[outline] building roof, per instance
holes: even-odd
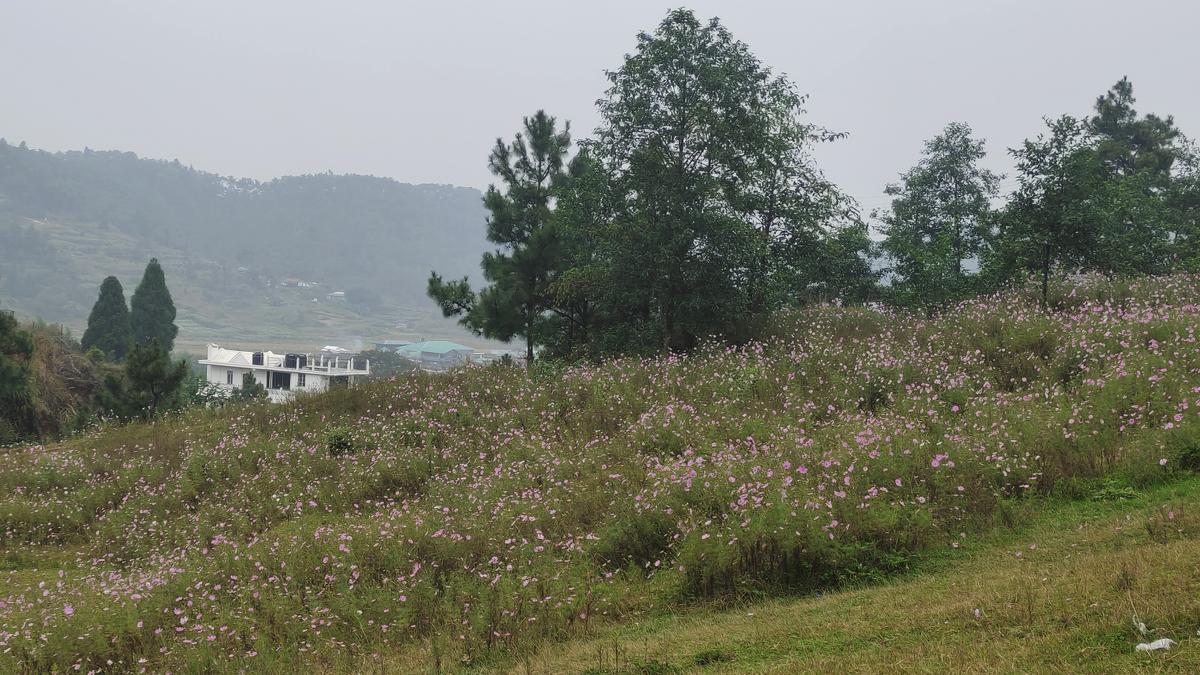
[[[429,353],[444,354],[452,352],[461,351],[473,352],[475,350],[457,343],[443,340],[433,340],[409,344],[402,346],[396,350],[400,353]]]
[[[295,354],[306,358],[304,365],[287,366],[286,354],[277,354],[271,351],[255,352],[222,348],[214,344],[209,344],[207,348],[207,357],[198,361],[202,364],[216,366],[234,366],[256,370],[265,370],[295,372],[323,375],[353,375],[369,373],[369,361],[360,362],[348,352],[344,353],[318,353],[315,357],[311,354]],[[253,355],[260,352],[263,357],[261,364],[253,364]]]

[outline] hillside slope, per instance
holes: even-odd
[[[691,614],[881,582],[925,570],[929,560],[1019,528],[1047,504],[1154,494],[1200,467],[1200,275],[1129,281],[1081,278],[1054,287],[1050,314],[1040,311],[1032,288],[967,302],[935,319],[861,308],[814,307],[783,317],[762,342],[735,348],[712,346],[686,358],[628,359],[569,369],[474,368],[446,376],[420,374],[280,405],[201,410],[149,424],[106,429],[61,445],[0,450],[0,645],[0,671],[68,669],[291,672],[312,666],[352,672],[412,649],[443,665],[505,668],[551,643],[588,638],[651,617]],[[1178,514],[1151,528],[1130,514],[1130,525],[1189,550],[1196,510],[1192,492],[1147,503]],[[1135,568],[1125,582],[1152,628],[1181,637],[1191,615],[1164,614]],[[996,597],[968,588],[963,595],[1001,626],[1039,596],[1006,606],[1006,568],[996,567]],[[800,655],[776,634],[777,661],[834,659],[871,628]],[[1051,644],[1078,622],[1097,627],[1112,617],[1083,612],[1036,624]],[[916,634],[900,623],[901,610],[881,607],[879,634],[911,646]],[[640,653],[684,666],[667,633],[660,649]],[[956,606],[924,608],[926,620],[950,620]],[[735,647],[733,666],[753,669],[756,657]],[[1126,646],[1127,631],[1105,643],[1115,656]]]
[[[431,268],[453,276],[475,274],[484,245],[481,194],[473,189],[433,185],[406,185],[380,177],[327,174],[281,178],[268,182],[226,178],[170,162],[142,159],[131,153],[93,151],[50,153],[0,143],[0,262],[0,302],[25,314],[81,326],[104,276],[117,273],[131,292],[149,256],[162,260],[179,305],[183,338],[198,342],[231,334],[250,337],[329,336],[338,329],[361,336],[389,330],[400,318],[423,320],[437,314],[424,296],[425,281]],[[320,309],[337,328],[322,327],[323,318],[310,316],[313,303],[333,290],[359,291],[370,311],[350,312],[338,307]],[[291,277],[322,284],[312,288],[281,288],[279,283]],[[447,324],[436,320],[430,327],[441,331]]]
[[[1192,477],[1141,493],[1131,492],[1118,500],[1052,503],[1043,511],[1029,510],[1029,523],[935,554],[896,581],[809,598],[749,602],[733,610],[652,614],[587,638],[549,646],[523,657],[498,660],[480,670],[522,673],[716,673],[1047,672],[1199,672],[1200,660],[1200,478]],[[430,671],[435,659],[429,644],[363,662],[366,666],[397,673]],[[1178,642],[1168,651],[1139,653],[1134,646],[1164,638]],[[1144,635],[1134,624],[1135,617],[1147,627]]]

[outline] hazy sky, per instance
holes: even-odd
[[[262,178],[327,170],[391,176],[406,182],[438,182],[483,187],[491,180],[484,161],[495,136],[515,133],[521,117],[540,107],[571,122],[577,136],[589,135],[598,120],[593,103],[604,92],[604,70],[617,68],[639,30],[652,30],[675,3],[625,0],[599,2],[344,0],[336,3],[289,0],[77,0],[0,0],[0,136],[46,149],[123,149],[228,175]],[[883,204],[882,187],[917,160],[922,142],[952,120],[968,121],[987,140],[991,167],[1011,171],[1005,149],[1040,131],[1042,115],[1086,114],[1094,98],[1124,74],[1133,80],[1140,112],[1173,113],[1185,133],[1200,135],[1200,86],[1195,38],[1200,2],[938,0],[855,2],[742,2],[690,2],[700,17],[717,16],[767,64],[789,75],[810,98],[811,120],[850,133],[850,139],[823,147],[817,155],[826,172],[868,208]]]

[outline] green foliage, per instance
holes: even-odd
[[[475,295],[465,280],[447,283],[434,271],[428,282],[428,293],[440,306],[445,316],[461,316],[461,323],[478,334],[507,342],[517,336],[525,337],[528,363],[532,363],[540,318],[554,305],[549,289],[562,265],[561,247],[557,230],[550,225],[552,190],[564,177],[566,156],[571,144],[568,122],[560,132],[555,118],[541,110],[523,120],[523,129],[509,145],[498,138],[489,158],[488,169],[502,181],[503,189],[490,185],[483,201],[490,215],[487,222],[487,239],[501,249],[484,254],[481,265],[484,277],[490,284]]]
[[[972,284],[964,265],[979,260],[991,226],[992,212],[990,202],[997,194],[1000,177],[977,165],[985,156],[983,140],[973,138],[969,125],[957,122],[949,124],[938,136],[926,143],[924,156],[918,165],[902,175],[901,184],[887,186],[886,193],[893,197],[891,210],[882,214],[884,240],[882,247],[892,258],[894,278],[892,284],[895,299],[902,304],[932,310],[968,294]]]
[[[128,419],[138,417],[148,420],[163,412],[178,408],[182,403],[182,385],[189,371],[186,361],[171,362],[169,353],[159,345],[157,338],[152,338],[148,343],[138,344],[129,352],[120,375],[110,375],[105,382],[105,390],[102,395],[102,405],[118,417]]]
[[[356,450],[356,444],[351,430],[346,427],[337,427],[330,430],[325,434],[324,441],[325,447],[328,453],[332,457],[341,457],[346,455],[353,454]]]
[[[142,279],[134,293],[131,301],[130,322],[135,343],[144,345],[156,340],[162,349],[169,353],[173,346],[179,328],[175,325],[176,311],[170,292],[167,288],[162,268],[157,259],[152,258],[146,268]]]
[[[1091,499],[1095,501],[1118,501],[1135,499],[1139,496],[1136,490],[1124,482],[1116,479],[1109,478],[1102,481],[1101,485],[1091,493]]]
[[[599,104],[602,121],[592,150],[608,176],[615,210],[612,224],[601,238],[613,309],[634,310],[616,318],[619,341],[636,350],[692,349],[702,336],[723,333],[747,319],[757,308],[769,308],[770,250],[778,232],[780,240],[803,237],[808,222],[796,222],[774,204],[778,196],[769,187],[771,179],[807,172],[793,162],[810,129],[798,121],[802,101],[788,81],[773,75],[715,19],[703,24],[688,10],[674,10],[652,34],[640,34],[636,48],[609,77],[610,87]]]
[[[488,191],[489,239],[505,249],[483,257],[484,274],[493,284],[476,296],[465,279],[449,282],[434,273],[427,290],[447,316],[458,316],[476,332],[501,339],[525,335],[529,357],[535,342],[554,355],[571,359],[609,354],[692,350],[710,335],[743,342],[769,313],[787,303],[866,300],[878,276],[869,265],[870,239],[853,202],[826,179],[810,158],[812,145],[842,137],[803,120],[805,99],[789,81],[766,68],[715,19],[703,24],[688,10],[675,10],[650,34],[640,34],[636,50],[609,77],[609,88],[599,105],[602,121],[595,137],[564,167],[568,139],[543,113],[526,120],[526,133],[510,146],[498,142],[489,165],[506,187]]]
[[[259,401],[266,400],[268,396],[265,386],[257,381],[252,372],[245,372],[242,377],[241,385],[230,394],[230,400],[235,401]]]
[[[20,328],[11,312],[0,310],[0,443],[12,441],[25,426],[24,412],[29,400],[30,361],[33,355],[33,345],[29,335]]]
[[[181,397],[184,407],[196,406],[207,407],[213,407],[222,405],[230,398],[229,393],[217,384],[209,382],[203,373],[198,373],[193,370],[185,378],[181,386]],[[184,361],[192,362],[184,357]]]
[[[130,316],[121,284],[115,276],[108,276],[102,282],[98,298],[88,318],[88,324],[81,340],[82,349],[87,350],[95,347],[112,360],[119,361],[123,359],[133,343],[133,336]]]
[[[1043,277],[1043,302],[1047,301],[1049,275],[1055,272],[1098,271],[1108,274],[1155,274],[1193,265],[1196,247],[1195,226],[1199,193],[1195,179],[1195,154],[1169,118],[1136,115],[1131,83],[1124,78],[1096,101],[1094,117],[1082,120],[1067,115],[1047,122],[1048,132],[1010,151],[1017,161],[1019,186],[1000,218],[991,256],[985,262],[985,271],[995,280],[1003,280],[1027,271],[1038,271]]]
[[[359,355],[370,362],[370,379],[389,379],[403,374],[412,373],[418,371],[418,365],[412,361],[403,357],[394,351],[388,350],[366,350]]]

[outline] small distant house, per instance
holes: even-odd
[[[345,291],[335,291],[330,293],[326,296],[329,301],[344,301],[346,297]]]
[[[272,403],[290,400],[296,392],[319,393],[334,387],[351,385],[366,379],[370,372],[369,361],[350,353],[278,354],[268,351],[257,352],[226,349],[210,343],[206,357],[198,362],[206,367],[206,380],[228,391],[241,387],[244,374],[251,373],[256,382],[264,386]]]
[[[422,369],[432,371],[444,371],[462,365],[471,363],[474,350],[461,344],[443,340],[434,340],[408,344],[394,349],[397,354],[418,364]]]
[[[395,352],[413,342],[405,340],[383,340],[374,343],[375,349],[379,351],[388,351]]]
[[[281,286],[286,287],[301,287],[303,282],[297,278],[286,278],[281,281]]]

